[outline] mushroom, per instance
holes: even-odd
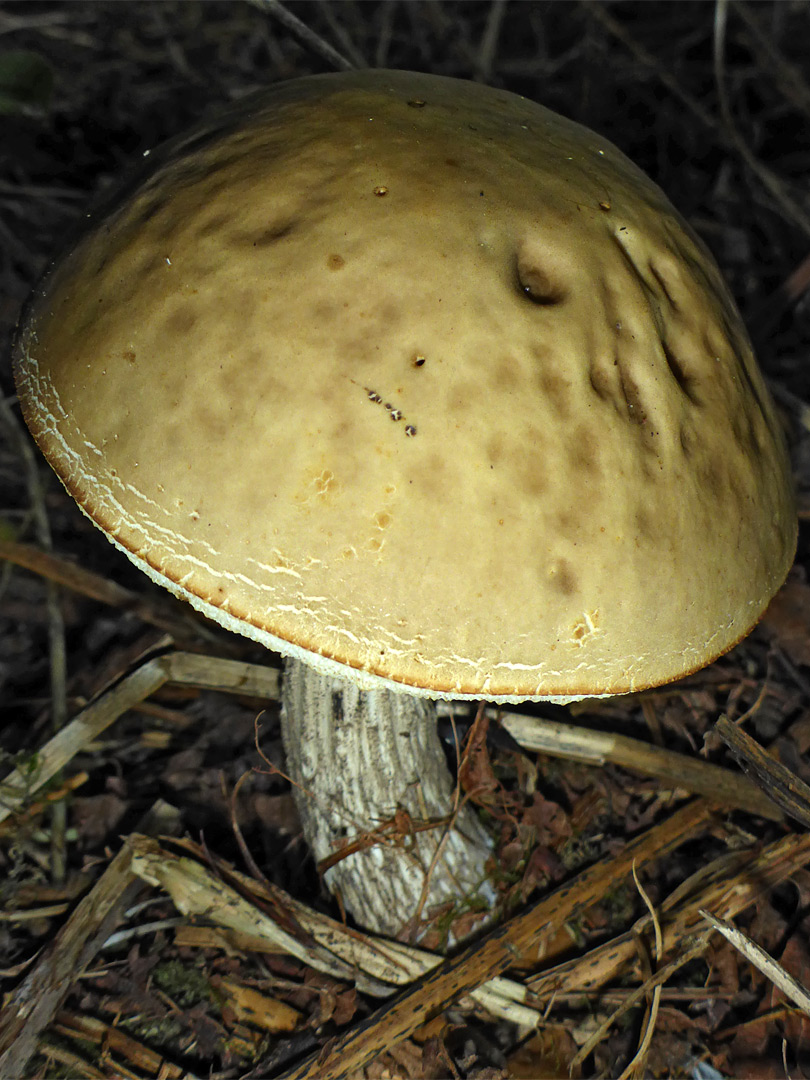
[[[425,74],[366,70],[281,83],[243,102],[215,123],[150,155],[150,170],[120,204],[95,216],[91,230],[40,284],[19,333],[14,367],[24,416],[42,451],[85,513],[150,577],[225,627],[285,654],[284,738],[304,824],[317,859],[332,862],[325,878],[361,924],[394,935],[450,899],[491,898],[487,836],[469,807],[457,807],[436,729],[436,699],[555,700],[622,694],[676,679],[709,663],[748,633],[787,574],[795,549],[796,521],[783,435],[737,311],[713,261],[658,188],[606,140],[530,101],[498,89]]]

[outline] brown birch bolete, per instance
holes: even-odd
[[[449,899],[487,891],[487,838],[468,807],[455,822],[397,837],[387,825],[403,809],[414,823],[447,819],[454,795],[435,730],[434,699],[555,700],[628,693],[686,675],[720,656],[750,630],[785,577],[794,553],[796,524],[783,434],[738,314],[713,261],[658,188],[606,140],[532,102],[497,89],[420,73],[374,71],[296,79],[249,98],[209,126],[151,155],[149,169],[118,205],[95,216],[89,232],[40,284],[19,334],[15,367],[22,412],[41,449],[83,511],[148,575],[216,621],[289,657],[284,735],[294,776],[311,794],[300,807],[318,859],[372,830],[382,842],[339,861],[326,876],[360,921],[392,934]]]

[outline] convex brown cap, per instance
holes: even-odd
[[[670,680],[712,661],[747,633],[785,577],[794,553],[796,525],[783,437],[741,322],[715,264],[657,187],[604,139],[528,100],[480,85],[421,74],[375,71],[313,77],[278,85],[240,105],[214,126],[155,154],[153,172],[122,206],[107,215],[42,284],[19,338],[15,372],[25,418],[47,458],[86,514],[150,576],[233,630],[340,674],[438,696],[565,697],[625,692]]]

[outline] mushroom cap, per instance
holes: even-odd
[[[278,85],[243,102],[215,123],[151,156],[151,170],[119,206],[97,216],[91,231],[41,283],[19,335],[14,367],[25,420],[64,485],[94,522],[150,576],[226,627],[367,686],[385,685],[434,697],[571,698],[628,692],[675,679],[712,661],[748,633],[787,574],[795,550],[796,520],[783,434],[739,316],[711,258],[658,188],[609,142],[521,96],[466,82],[409,72],[369,71],[304,78]]]

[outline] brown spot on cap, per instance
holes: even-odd
[[[577,578],[572,568],[567,561],[563,559],[559,559],[548,568],[548,576],[552,589],[567,598],[577,591]]]

